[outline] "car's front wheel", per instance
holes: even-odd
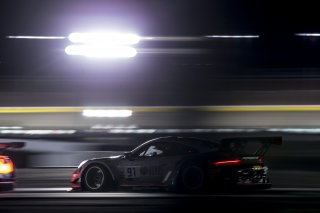
[[[110,172],[102,165],[98,164],[91,164],[86,168],[82,175],[82,179],[81,181],[82,187],[85,191],[98,192],[106,191],[110,191],[114,185],[113,182]]]

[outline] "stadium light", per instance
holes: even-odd
[[[70,45],[65,48],[65,50],[66,54],[71,55],[81,55],[89,57],[106,58],[125,58],[134,57],[137,53],[136,49],[126,46],[117,46],[97,45]]]
[[[140,37],[134,34],[130,34],[110,33],[103,32],[101,33],[71,33],[68,37],[69,40],[74,43],[66,47],[65,50],[66,54],[71,55],[80,55],[88,57],[105,58],[127,58],[134,57],[137,53],[136,49],[130,46],[139,42],[140,41]]]
[[[103,43],[122,45],[132,44],[136,44],[140,41],[140,37],[138,35],[132,34],[109,33],[108,33],[71,33],[68,37],[69,40],[74,43],[101,44],[105,44]]]

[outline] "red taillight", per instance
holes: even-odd
[[[230,160],[220,161],[214,162],[214,165],[218,166],[221,165],[229,165],[236,164],[240,163],[241,160],[237,159],[235,160]]]
[[[8,174],[14,171],[14,166],[12,162],[9,158],[4,158],[0,159],[0,174]]]

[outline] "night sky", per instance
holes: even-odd
[[[302,78],[318,77],[320,73],[319,68],[320,38],[306,38],[295,36],[295,33],[320,33],[320,14],[314,1],[252,1],[209,0],[205,1],[187,0],[83,0],[1,0],[0,5],[0,92],[49,92],[62,93],[71,92],[85,96],[104,91],[130,97],[147,91],[149,100],[160,94],[175,94],[186,96],[190,93],[211,91],[227,86],[220,79],[274,78]],[[170,51],[163,54],[141,54],[129,59],[90,59],[82,57],[65,55],[64,49],[69,43],[68,39],[45,40],[10,39],[6,36],[59,36],[66,37],[72,32],[82,32],[97,29],[112,29],[137,33],[141,36],[166,36],[170,37],[220,35],[260,35],[259,39],[210,39],[203,41],[146,41],[138,43],[137,48],[146,49],[165,49]],[[205,53],[183,54],[169,52],[176,49],[205,50]],[[243,89],[235,86],[231,90]]]

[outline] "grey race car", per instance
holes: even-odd
[[[97,192],[115,190],[119,187],[130,186],[160,187],[171,190],[186,192],[198,192],[208,189],[242,187],[253,187],[261,189],[271,188],[271,183],[268,177],[268,167],[263,163],[263,158],[268,149],[271,144],[282,144],[282,137],[252,137],[228,138],[215,142],[197,138],[181,137],[170,137],[161,137],[150,140],[140,145],[131,151],[119,156],[115,156],[100,158],[95,158],[83,161],[72,174],[70,180],[72,189],[79,190]]]

